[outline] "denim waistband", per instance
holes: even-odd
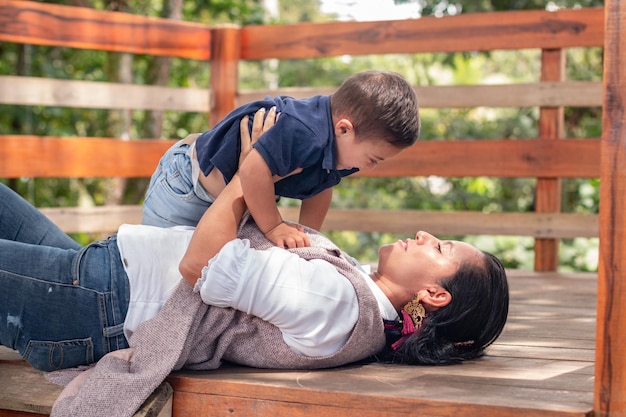
[[[106,323],[103,323],[103,336],[110,338],[123,335],[123,327],[130,300],[130,292],[129,281],[122,261],[117,243],[116,233],[105,240],[94,242],[80,249],[72,264],[73,276],[79,279],[96,280],[102,280],[102,288],[94,290],[99,290],[106,294]]]

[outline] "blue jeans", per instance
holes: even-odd
[[[110,351],[129,347],[122,330],[129,302],[129,283],[120,258],[115,236],[81,247],[31,205],[7,187],[0,183],[0,344],[16,350],[36,369],[48,371],[93,363]]]
[[[191,226],[195,227],[204,213],[214,200],[204,189],[197,180],[199,171],[193,170],[193,147],[180,141],[168,149],[161,159],[157,168],[151,178],[143,206],[142,224],[163,227],[170,227],[180,225]]]

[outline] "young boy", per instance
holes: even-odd
[[[163,157],[152,177],[143,208],[143,223],[158,226],[188,225],[195,226],[204,212],[238,170],[249,211],[267,238],[278,246],[290,248],[308,246],[308,236],[299,229],[283,222],[276,204],[276,195],[302,200],[299,223],[319,231],[330,205],[333,187],[344,177],[360,170],[374,168],[378,163],[395,155],[415,142],[419,135],[420,123],[417,99],[411,86],[399,74],[383,71],[366,71],[349,76],[334,94],[298,100],[284,96],[257,101],[237,108],[213,128],[201,134],[192,135],[172,146]],[[278,117],[274,126],[261,136],[244,162],[239,167],[240,141],[240,120],[248,115],[251,119],[259,109],[270,109],[266,117]],[[265,115],[261,111],[256,117]]]

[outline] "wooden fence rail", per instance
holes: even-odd
[[[537,138],[421,142],[367,176],[487,176],[537,179],[535,213],[491,213],[355,210],[332,210],[323,228],[403,232],[421,226],[436,233],[525,235],[537,238],[535,270],[555,270],[559,238],[600,236],[602,254],[599,273],[598,322],[595,409],[596,416],[624,415],[626,384],[622,371],[626,366],[620,341],[626,328],[616,320],[626,302],[619,282],[624,269],[624,151],[626,135],[623,104],[626,100],[624,66],[626,7],[621,0],[607,0],[605,7],[570,10],[491,13],[383,22],[342,22],[315,24],[208,27],[204,25],[20,0],[0,0],[0,41],[163,56],[208,61],[212,69],[208,89],[176,88],[0,75],[0,104],[120,109],[141,109],[208,112],[212,124],[237,105],[269,94],[299,97],[332,93],[334,87],[240,91],[236,66],[241,60],[302,59],[349,55],[541,49],[541,76],[535,83],[508,85],[415,86],[422,108],[508,107],[536,107],[541,111]],[[144,177],[150,175],[162,153],[173,142],[148,138],[140,141],[126,141],[114,138],[50,137],[11,134],[0,136],[0,178],[31,177]],[[114,230],[121,222],[138,222],[139,206],[122,207],[52,208],[43,210],[66,231]],[[602,179],[601,216],[560,213],[562,178],[598,178]],[[605,47],[605,72],[603,83],[567,81],[564,74],[565,50],[576,47]],[[603,138],[575,139],[563,137],[563,107],[604,106]],[[285,216],[293,216],[292,210],[284,209]]]
[[[560,70],[564,48],[603,46],[603,9],[492,13],[388,22],[362,22],[236,27],[230,26],[209,28],[195,23],[179,22],[47,4],[10,0],[1,0],[0,5],[0,40],[6,41],[112,51],[172,56],[211,61],[211,90],[9,76],[0,76],[0,103],[20,105],[49,105],[87,108],[164,110],[209,112],[211,121],[218,120],[238,104],[265,96],[283,94],[299,97],[332,93],[333,88],[309,88],[238,91],[237,64],[240,60],[313,58],[340,55],[465,51],[505,49],[538,48],[543,50],[543,78],[536,83],[501,85],[415,86],[421,108],[514,107],[539,107],[542,111],[538,138],[481,141],[467,140],[421,142],[377,169],[359,175],[392,177],[436,175],[450,177],[477,176],[537,178],[537,211],[560,216],[560,178],[599,177],[599,139],[571,140],[562,137],[563,106],[602,106],[602,87],[599,82],[567,82]],[[101,176],[144,177],[150,175],[159,157],[171,142],[157,140],[127,141],[103,138],[65,138],[10,135],[0,137],[0,177],[82,177]],[[518,216],[527,227],[501,229],[502,234],[512,233],[537,237],[535,270],[555,270],[558,262],[558,238],[568,236],[582,224],[594,224],[593,228],[580,236],[588,236],[597,230],[597,215],[567,215],[557,222],[563,229],[540,230],[532,213]],[[492,234],[502,223],[500,219],[485,216],[482,229],[467,217],[468,221],[454,221],[457,234]],[[112,215],[96,223],[84,222],[87,231],[114,230],[120,222],[127,221],[120,213],[135,213],[130,219],[137,219],[137,209],[126,210],[100,209]],[[332,210],[324,226],[324,230],[334,230],[342,224],[361,231],[358,223],[341,223],[346,214]],[[379,224],[378,215],[389,219],[389,230],[396,230],[393,213],[372,212],[358,217],[366,224]],[[445,229],[438,222],[424,223],[429,217],[417,212],[408,218],[420,219],[420,226],[441,234]],[[40,158],[41,149],[50,149],[55,158]],[[549,51],[559,51],[555,58],[545,58]],[[463,214],[448,213],[451,218],[463,219]],[[556,70],[546,70],[552,63],[556,61]],[[125,155],[108,160],[104,155]],[[50,211],[49,215],[54,219],[60,211]],[[72,22],[71,32],[67,27],[67,20]],[[103,30],[114,25],[116,30]],[[36,156],[38,164],[30,163]]]

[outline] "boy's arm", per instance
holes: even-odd
[[[241,183],[247,206],[257,225],[267,238],[279,247],[293,248],[310,246],[308,235],[297,228],[284,223],[276,204],[274,191],[274,182],[279,179],[273,176],[265,161],[259,152],[253,149],[240,167]]]
[[[332,200],[333,188],[327,188],[313,197],[303,200],[301,205],[299,219],[299,223],[316,230],[320,230],[327,214]]]
[[[236,238],[239,225],[246,209],[246,203],[244,199],[239,175],[237,173],[204,214],[198,223],[186,252],[179,265],[179,270],[186,281],[193,287],[200,276],[203,268],[207,265],[208,261],[216,255],[226,243]],[[276,115],[272,114],[263,123],[263,117],[255,117],[253,122],[252,135],[248,131],[248,118],[244,117],[240,124],[242,146],[241,159],[247,158],[252,145],[264,131],[272,127]],[[258,116],[264,109],[257,112]]]

